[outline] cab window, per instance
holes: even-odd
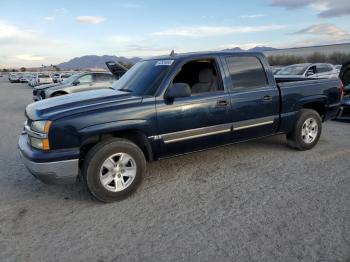
[[[197,60],[191,61],[183,65],[181,71],[174,77],[173,83],[185,83],[189,85],[191,89],[191,94],[193,95],[212,92],[225,91],[221,82],[221,78],[218,73],[216,62],[214,59],[203,59],[201,60]]]
[[[231,57],[227,57],[226,60],[228,67],[232,84],[232,90],[238,90],[243,91],[265,87],[269,84],[268,83],[265,72],[264,68],[260,61],[257,57],[251,56],[235,56]]]

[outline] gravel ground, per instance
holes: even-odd
[[[319,144],[312,151],[298,152],[287,148],[283,136],[249,142],[152,163],[148,167],[146,178],[135,194],[123,201],[111,204],[101,204],[91,199],[80,184],[68,186],[50,186],[43,184],[28,173],[19,158],[17,147],[18,136],[23,126],[25,105],[31,102],[31,88],[24,84],[9,84],[6,78],[0,78],[0,261],[260,261],[350,261],[350,122],[326,122]]]

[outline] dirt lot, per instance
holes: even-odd
[[[9,84],[6,78],[0,78],[0,261],[260,261],[349,261],[350,255],[350,123],[332,121],[325,124],[323,134],[317,147],[308,152],[297,152],[286,147],[284,137],[280,136],[221,148],[153,163],[148,166],[147,176],[139,190],[131,197],[121,202],[110,204],[101,204],[91,199],[79,184],[70,186],[46,186],[30,175],[20,161],[17,146],[18,135],[22,129],[24,120],[23,112],[26,105],[31,102],[31,88],[24,84]]]

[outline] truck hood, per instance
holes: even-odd
[[[32,120],[43,120],[47,119],[52,120],[58,119],[67,116],[80,113],[85,113],[89,111],[101,109],[108,107],[121,105],[129,103],[140,103],[143,98],[133,96],[132,93],[119,91],[112,89],[102,89],[98,90],[94,90],[76,93],[42,100],[28,105],[25,112],[27,117]]]

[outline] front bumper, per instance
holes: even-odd
[[[40,150],[33,149],[29,146],[27,142],[26,135],[22,134],[19,140],[18,146],[20,150],[20,154],[22,161],[31,174],[43,182],[49,184],[71,184],[76,182],[79,172],[79,159],[77,156],[78,152],[67,151],[66,155],[62,150],[57,154],[54,152],[40,152]],[[73,156],[75,157],[71,159],[66,159]],[[71,156],[66,156],[69,154],[73,155]]]

